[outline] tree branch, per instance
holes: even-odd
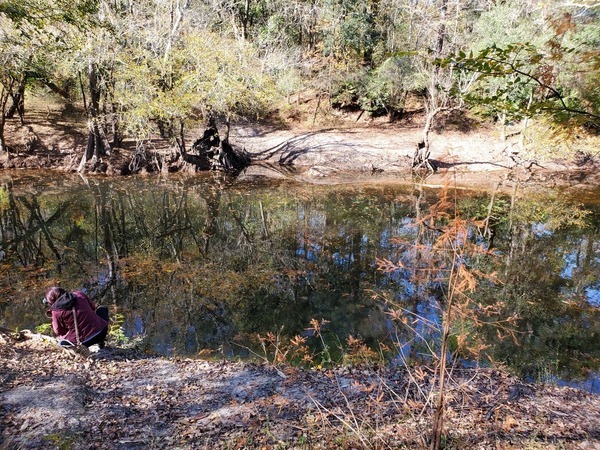
[[[590,112],[571,108],[565,102],[563,97],[558,90],[541,81],[539,78],[532,74],[519,69],[513,62],[509,62],[486,56],[484,59],[490,61],[503,65],[508,66],[512,72],[526,77],[536,83],[541,87],[549,91],[558,98],[562,106],[562,110],[570,113],[582,115],[600,119],[600,116]],[[510,73],[473,71],[476,72],[493,76],[500,76],[509,74]],[[552,110],[549,107],[548,110]]]

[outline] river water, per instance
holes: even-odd
[[[82,288],[99,303],[108,305],[118,322],[112,332],[124,343],[165,355],[285,358],[298,363],[309,358],[317,365],[375,360],[397,365],[432,361],[439,347],[442,312],[452,305],[449,358],[463,365],[501,365],[529,380],[571,384],[599,393],[600,329],[600,189],[583,192],[529,190],[508,181],[498,193],[432,188],[418,184],[372,186],[360,185],[317,186],[280,181],[238,181],[208,174],[189,177],[104,179],[52,174],[39,175],[3,173],[0,182],[0,327],[33,329],[47,322],[41,302],[45,289],[56,284],[71,290]],[[454,290],[449,280],[459,274],[465,283]]]

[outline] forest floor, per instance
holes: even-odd
[[[368,449],[426,448],[433,407],[435,377],[427,367],[379,368],[375,366],[312,370],[263,364],[166,358],[115,348],[99,350],[87,359],[71,356],[37,335],[25,340],[15,340],[5,334],[0,341],[0,449],[147,449],[151,448],[212,449]],[[598,396],[568,387],[525,383],[503,371],[487,369],[453,370],[448,387],[444,442],[447,449],[600,449],[600,401]]]
[[[241,173],[239,177],[291,178],[302,182],[321,183],[357,182],[376,183],[410,181],[412,158],[416,145],[421,139],[422,113],[416,112],[393,122],[384,117],[371,118],[352,113],[329,114],[328,119],[311,123],[305,109],[304,118],[290,117],[261,124],[238,123],[232,127],[230,142],[236,148],[245,150],[251,157],[253,163]],[[443,127],[434,129],[430,136],[431,158],[440,169],[434,174],[426,174],[428,183],[442,186],[450,175],[458,185],[486,187],[492,186],[509,177],[550,187],[557,184],[594,186],[600,182],[600,156],[584,159],[568,158],[544,160],[529,157],[519,149],[518,136],[501,141],[497,127],[480,123],[463,117],[458,120],[445,118]],[[81,112],[64,105],[33,99],[27,113],[24,126],[17,118],[7,121],[5,135],[12,150],[10,156],[0,155],[0,169],[53,169],[73,172],[77,170],[87,138],[86,125]],[[121,148],[116,149],[103,161],[102,168],[106,175],[117,175],[126,172],[136,146],[133,141],[125,141]],[[167,139],[154,139],[146,144],[148,160],[167,159],[173,150]],[[203,128],[188,130],[186,137],[188,147],[202,135]]]

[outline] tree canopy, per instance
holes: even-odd
[[[543,117],[559,127],[582,127],[597,133],[599,121],[600,28],[598,18],[599,6],[592,1],[492,0],[453,1],[369,0],[219,0],[210,3],[202,0],[0,0],[1,95],[0,151],[4,150],[3,129],[4,115],[27,85],[37,82],[86,108],[90,130],[87,157],[98,156],[120,142],[124,135],[140,140],[147,139],[158,124],[163,135],[176,140],[180,131],[192,121],[234,117],[256,118],[277,107],[294,93],[303,92],[329,99],[332,106],[361,109],[372,114],[402,115],[409,103],[424,106],[428,119],[424,140],[430,123],[439,112],[466,108],[499,121],[502,126],[535,117]]]

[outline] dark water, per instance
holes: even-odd
[[[0,326],[32,329],[47,321],[40,300],[47,287],[59,284],[68,289],[83,288],[122,319],[123,338],[162,355],[207,353],[230,356],[275,355],[273,342],[292,359],[299,359],[287,342],[296,335],[305,339],[315,365],[372,357],[398,364],[430,360],[440,344],[441,308],[448,304],[447,268],[461,264],[476,275],[477,287],[457,297],[454,304],[464,304],[462,314],[452,317],[451,357],[464,364],[501,364],[528,379],[573,384],[599,393],[600,221],[600,189],[578,197],[562,192],[527,193],[510,183],[505,195],[496,194],[492,205],[490,194],[450,190],[447,207],[479,222],[454,236],[453,241],[474,246],[453,261],[438,244],[450,221],[439,201],[439,190],[416,186],[354,187],[297,185],[289,183],[234,181],[211,176],[108,180],[61,176],[2,175],[0,184]],[[323,323],[320,336],[311,325],[311,318]],[[362,340],[369,352],[350,340],[348,336]]]

